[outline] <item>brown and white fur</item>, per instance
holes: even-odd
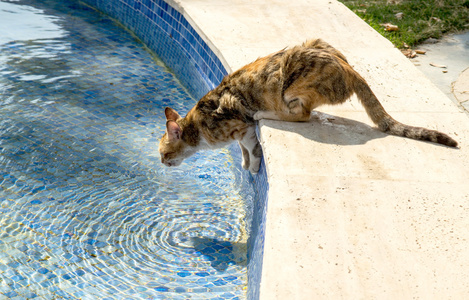
[[[343,103],[355,93],[371,119],[381,131],[394,135],[438,143],[455,148],[458,143],[446,134],[433,130],[405,125],[393,119],[384,109],[366,82],[348,63],[343,54],[324,41],[318,39],[308,41],[302,45],[280,51],[256,60],[224,78],[218,87],[207,93],[183,118],[171,108],[165,108],[167,130],[160,142],[159,149],[161,160],[166,166],[178,166],[183,160],[201,149],[208,149],[223,146],[235,140],[239,142],[243,158],[242,166],[254,173],[258,173],[262,152],[255,131],[255,120],[268,119],[291,121],[309,121],[311,111],[321,105],[333,105]]]

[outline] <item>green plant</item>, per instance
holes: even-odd
[[[429,38],[440,38],[444,33],[453,32],[469,29],[469,0],[376,0],[372,1],[358,0],[339,0],[347,6],[376,30],[391,41],[397,48],[403,48],[407,45],[412,46],[416,45]],[[386,31],[382,24],[389,23],[399,26],[397,31]]]

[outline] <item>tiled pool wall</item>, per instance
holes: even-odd
[[[196,99],[200,98],[221,81],[227,73],[226,67],[179,10],[174,3],[170,4],[162,0],[82,0],[119,21],[129,29],[153,51],[157,54],[162,61],[173,71],[181,82]]]
[[[200,98],[219,83],[227,73],[228,66],[222,62],[202,36],[191,24],[181,12],[182,10],[176,3],[162,0],[81,0],[84,2],[113,17],[129,29],[153,51],[157,54],[162,61],[173,71],[181,82],[196,99]],[[248,182],[254,185],[256,194],[251,205],[252,211],[247,213],[252,222],[248,244],[248,299],[258,299],[261,276],[268,188],[267,176],[264,161],[262,161],[260,173],[252,177],[246,170],[238,172],[240,182]],[[240,159],[240,150],[232,145],[231,150],[235,159]]]
[[[256,195],[253,205],[253,212],[251,218],[252,221],[250,235],[248,242],[248,284],[247,299],[259,299],[260,291],[260,286],[262,271],[262,266],[265,233],[268,193],[269,188],[264,158],[262,160],[259,172],[252,181]]]

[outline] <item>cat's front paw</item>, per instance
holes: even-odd
[[[250,165],[249,167],[249,171],[254,175],[258,173],[260,168],[261,159],[260,158],[256,158],[258,159],[253,160]]]
[[[250,161],[243,158],[242,163],[242,167],[244,170],[248,170],[250,165],[249,162]]]
[[[242,148],[242,168],[246,170],[248,170],[250,166],[250,161],[249,152],[244,148]]]
[[[264,117],[265,113],[266,112],[261,111],[257,111],[254,115],[254,117],[253,115],[254,120],[260,120],[266,118]]]

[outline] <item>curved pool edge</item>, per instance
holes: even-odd
[[[185,13],[182,7],[173,1],[155,0],[150,1],[130,0],[81,0],[85,3],[103,12],[117,20],[133,33],[170,68],[195,99],[199,99],[219,83],[230,70],[222,55]],[[190,61],[190,65],[186,65],[187,59],[179,60],[183,55]]]
[[[134,34],[170,68],[195,99],[199,99],[218,84],[231,69],[222,54],[198,26],[186,11],[181,3],[173,0],[80,0],[114,18]],[[264,244],[265,220],[267,208],[267,200],[269,188],[265,164],[262,160],[260,172],[253,176],[248,172],[243,170],[236,175],[241,177],[239,182],[248,182],[253,185],[256,199],[251,205],[252,212],[247,212],[248,218],[252,220],[252,224],[248,224],[251,232],[248,241],[248,278],[247,299],[259,299]],[[236,146],[229,147],[235,158],[239,158],[240,152]],[[183,54],[187,59],[181,60],[179,59]],[[184,63],[190,60],[190,66]]]
[[[210,49],[215,56],[220,62],[225,69],[227,73],[231,73],[232,71],[231,67],[224,57],[222,51],[220,51],[210,39],[200,28],[190,15],[185,11],[184,7],[181,3],[176,0],[165,0],[166,4],[167,3],[179,12],[197,34]]]

